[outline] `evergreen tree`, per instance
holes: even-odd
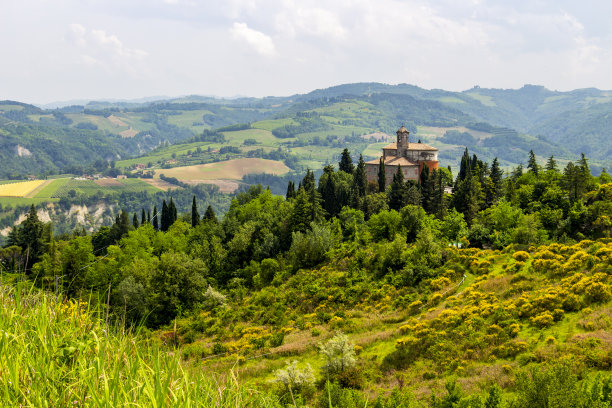
[[[555,160],[553,155],[551,155],[548,160],[545,167],[545,170],[549,172],[553,172],[557,173],[558,171],[557,164]]]
[[[138,218],[136,211],[133,216],[132,223],[133,227],[136,229],[140,226]]]
[[[320,192],[322,199],[322,204],[323,208],[329,216],[330,218],[338,214],[339,212],[338,206],[339,202],[338,198],[336,195],[336,185],[335,180],[334,173],[326,173],[324,170],[324,175],[320,178],[319,182],[319,186]]]
[[[295,190],[295,186],[294,182],[290,180],[288,183],[288,185],[286,195],[286,199],[288,200],[292,198],[295,198],[296,194]]]
[[[515,180],[516,180],[523,175],[523,167],[522,163],[519,163],[519,164],[513,171],[511,175],[512,179]]]
[[[581,153],[581,158],[578,164],[580,171],[580,175],[581,181],[584,185],[584,191],[588,191],[591,190],[591,185],[593,181],[589,166],[588,161],[584,153]]]
[[[147,221],[146,220],[146,214],[144,208],[142,208],[141,215],[141,220],[140,224],[144,226]]]
[[[464,180],[461,181],[454,192],[453,199],[453,205],[456,210],[464,215],[466,222],[470,225],[480,209],[481,193],[482,195],[481,186],[477,177],[468,171],[465,176]]]
[[[161,231],[166,232],[170,226],[171,224],[171,218],[169,209],[167,204],[165,200],[163,200],[161,215],[160,226]]]
[[[599,179],[599,183],[602,184],[607,184],[612,182],[612,178],[611,177],[608,173],[606,169],[607,168],[602,168],[601,175],[600,173]]]
[[[147,215],[146,220],[147,224],[150,224],[151,222],[151,214],[150,209],[147,209]]]
[[[324,219],[325,212],[321,204],[322,201],[321,196],[316,189],[312,189],[308,194],[309,202],[309,221],[319,223]]]
[[[197,209],[196,198],[194,194],[192,203],[191,220],[191,224],[194,228],[198,225],[200,220],[200,216]]]
[[[158,207],[154,206],[152,220],[154,229],[157,230],[159,230],[159,219],[160,217],[158,215],[157,208]]]
[[[218,223],[218,221],[215,213],[211,205],[208,205],[207,209],[203,218],[205,219],[203,220],[211,221],[215,223]]]
[[[399,164],[396,174],[393,176],[393,180],[391,186],[391,190],[389,194],[389,207],[392,209],[398,210],[402,208],[405,204],[406,200],[406,187],[404,181],[403,173]]]
[[[364,161],[362,155],[360,155],[358,165],[354,173],[353,184],[354,188],[353,189],[357,194],[358,197],[363,197],[366,195],[367,183],[366,166]]]
[[[293,232],[306,232],[309,228],[310,223],[309,204],[309,198],[304,188],[300,188],[297,193],[289,219],[289,230]]]
[[[173,199],[171,196],[169,207],[168,206],[170,217],[170,222],[169,226],[172,226],[177,219],[178,219],[177,210],[177,209],[173,201]]]
[[[536,157],[533,151],[534,150],[530,150],[527,168],[528,168],[530,173],[534,174],[537,177],[539,174],[539,166],[537,163]]]
[[[379,161],[378,179],[378,183],[379,191],[381,193],[385,192],[386,186],[386,179],[385,166],[383,158],[381,157]]]
[[[307,169],[307,172],[301,183],[301,187],[302,187],[308,192],[315,189],[316,188],[315,184],[315,180],[314,173],[309,169]]]
[[[343,171],[349,174],[353,174],[354,170],[354,167],[350,153],[346,147],[341,154],[341,159],[339,163],[339,171]]]
[[[22,223],[15,231],[9,241],[13,241],[12,244],[20,246],[22,248],[22,252],[27,260],[25,267],[25,272],[28,273],[33,264],[40,260],[46,250],[43,238],[44,230],[44,224],[39,220],[35,206],[32,204],[26,218]]]
[[[433,171],[430,177],[432,180],[433,187],[433,191],[431,205],[431,212],[441,219],[446,215],[445,193],[444,191],[445,187],[444,178],[442,170],[438,169]]]
[[[434,179],[430,175],[429,167],[427,165],[423,165],[420,175],[420,184],[422,200],[422,205],[426,212],[430,214],[434,212],[433,210],[434,204]]]
[[[581,159],[577,165],[571,162],[569,162],[564,170],[562,183],[569,195],[571,201],[576,201],[580,199],[585,192],[590,190],[593,186],[593,180],[587,160],[583,153]]]
[[[412,205],[422,207],[422,197],[420,187],[417,183],[412,180],[408,180],[404,185],[405,191],[405,196],[404,205]]]
[[[124,236],[128,234],[132,225],[130,221],[128,213],[123,209],[116,217],[115,222],[110,231],[110,237],[113,242],[117,242]]]
[[[485,188],[486,204],[485,205],[487,208],[496,203],[503,195],[503,170],[500,169],[499,164],[497,157],[495,157],[492,164],[490,172],[489,177],[486,181],[483,187]]]
[[[458,186],[459,182],[463,181],[468,173],[469,171],[471,174],[472,163],[467,147],[466,148],[460,162],[460,169],[455,182],[455,188]]]

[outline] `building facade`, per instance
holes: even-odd
[[[382,158],[385,168],[386,185],[390,185],[393,179],[393,175],[397,174],[398,168],[401,168],[405,180],[413,180],[418,181],[423,166],[427,166],[430,171],[438,168],[438,149],[429,145],[420,142],[420,140],[416,143],[410,143],[408,130],[403,125],[397,132],[397,141],[384,147]],[[377,182],[379,169],[380,158],[366,162],[366,171],[368,182]]]

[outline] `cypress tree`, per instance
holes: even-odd
[[[360,155],[359,161],[356,169],[354,173],[353,183],[354,187],[354,191],[356,191],[358,197],[363,197],[366,195],[367,183],[366,169],[365,162],[363,159],[362,155]]]
[[[146,223],[146,214],[144,208],[142,208],[141,215],[141,220],[140,224],[143,225]]]
[[[134,228],[137,229],[139,226],[139,222],[138,217],[136,211],[133,216],[133,218],[132,223]]]
[[[295,192],[295,187],[294,182],[290,180],[288,183],[287,191],[286,194],[286,198],[287,200],[295,197],[296,193]]]
[[[343,171],[349,174],[353,174],[354,170],[354,167],[350,153],[346,147],[341,154],[341,159],[339,163],[339,171]]]
[[[207,209],[204,216],[204,220],[211,221],[215,223],[219,222],[218,221],[215,213],[211,205],[208,205]]]
[[[423,165],[420,175],[420,186],[422,198],[422,205],[427,213],[433,213],[434,199],[434,188],[433,177],[431,177],[429,169],[427,165]]]
[[[150,209],[147,209],[147,216],[146,220],[147,224],[150,224],[151,222],[151,214]]]
[[[393,180],[391,186],[391,190],[389,194],[389,207],[392,209],[398,210],[402,208],[405,204],[406,198],[406,187],[404,183],[403,173],[399,164],[396,174],[393,176]]]
[[[386,180],[385,165],[382,156],[379,160],[378,181],[379,192],[385,192],[386,186]]]
[[[455,188],[457,188],[458,184],[465,179],[467,174],[472,171],[471,170],[472,166],[471,161],[467,147],[466,148],[463,155],[461,159],[459,172],[456,179],[455,184]]]
[[[332,173],[323,174],[319,182],[319,186],[321,189],[321,193],[323,208],[327,213],[330,218],[338,214],[339,211],[337,207],[339,203],[339,201],[336,196],[336,182],[333,171]]]
[[[159,230],[159,218],[156,205],[155,207],[154,205],[152,220],[154,229],[157,230]]]
[[[175,223],[177,219],[177,209],[173,201],[173,198],[171,197],[169,206],[170,222],[169,227]]]
[[[433,205],[432,212],[435,213],[438,218],[442,219],[446,214],[446,206],[444,193],[445,185],[442,170],[434,170],[431,178],[433,179],[434,183]]]
[[[197,209],[196,198],[194,194],[193,198],[191,216],[191,223],[192,227],[196,227],[199,223],[200,219],[200,216]]]
[[[167,231],[170,225],[170,215],[168,206],[165,200],[163,200],[163,202],[161,214],[160,227],[161,231]]]
[[[118,242],[123,236],[127,235],[132,225],[128,214],[124,209],[116,216],[115,223],[111,228],[110,236],[114,242]]]

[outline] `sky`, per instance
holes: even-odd
[[[222,97],[245,96],[284,96],[345,83],[359,82],[406,83],[423,87],[459,91],[478,86],[492,88],[519,88],[525,84],[538,84],[554,90],[567,90],[590,87],[612,90],[612,2],[608,0],[431,0],[87,0],[0,0],[0,98],[36,103],[82,99],[129,99],[154,96],[211,95]]]

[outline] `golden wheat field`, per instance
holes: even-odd
[[[27,181],[0,185],[0,197],[24,197],[38,187],[45,183],[45,180],[34,180],[30,181]]]

